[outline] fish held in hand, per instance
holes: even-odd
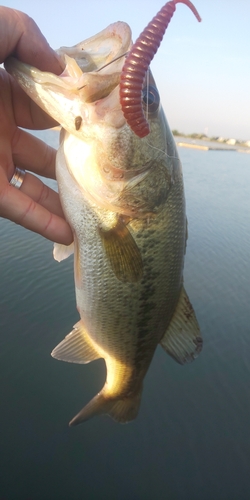
[[[74,268],[76,299],[80,320],[66,337],[52,352],[53,358],[74,363],[88,363],[99,358],[104,358],[107,371],[105,386],[71,421],[69,425],[75,425],[96,415],[107,414],[119,422],[128,422],[135,418],[139,409],[144,378],[158,344],[180,364],[192,361],[201,352],[202,340],[194,311],[183,286],[183,270],[187,233],[182,171],[175,143],[163,112],[155,82],[150,72],[143,89],[144,95],[150,88],[150,99],[145,99],[145,107],[150,125],[150,135],[140,139],[131,129],[124,118],[119,99],[120,76],[126,55],[132,46],[131,31],[127,24],[120,22],[111,25],[100,33],[72,48],[63,48],[58,51],[66,68],[60,76],[39,71],[12,58],[7,61],[6,67],[32,99],[62,125],[61,141],[57,155],[56,172],[60,196],[65,215],[74,233],[74,249],[55,244],[54,257],[60,262],[74,250]]]

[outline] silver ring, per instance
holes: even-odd
[[[14,173],[14,174],[9,183],[9,184],[18,189],[21,187],[24,180],[25,174],[26,173],[25,170],[19,169],[17,166]]]

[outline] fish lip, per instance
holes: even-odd
[[[50,72],[44,72],[33,67],[27,64],[20,61],[14,57],[10,55],[5,61],[4,65],[7,72],[14,76],[17,75],[22,76],[22,75],[27,77],[34,81],[34,83],[44,85],[50,81],[48,80],[53,80],[53,83],[55,86],[62,87],[62,83],[60,84],[61,80],[60,79],[60,75],[56,75]]]
[[[15,70],[16,69],[25,74],[28,75],[30,74],[30,71],[28,71],[29,66],[28,65],[23,63],[14,57],[13,56],[9,56],[4,62],[4,66],[7,72],[11,74],[12,74],[13,70]]]

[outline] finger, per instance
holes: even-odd
[[[0,62],[3,62],[10,54],[14,54],[22,61],[32,65],[42,70],[50,71],[59,74],[63,71],[62,70],[57,54],[52,50],[45,38],[34,21],[28,16],[20,11],[4,7],[0,7]]]
[[[0,129],[6,129],[6,123],[14,122],[20,127],[32,129],[45,129],[57,125],[57,122],[52,118],[28,97],[26,93],[24,92],[11,75],[8,74],[6,70],[0,68],[0,83],[1,87],[0,102],[1,110],[0,114],[1,118]]]
[[[55,179],[55,166],[56,150],[48,145],[38,138],[20,129],[16,129],[16,132],[12,140],[12,155],[14,164],[24,169],[29,170],[37,174],[48,178]]]
[[[9,184],[4,175],[3,171],[0,172],[0,184],[1,188],[0,199],[0,215],[18,224],[41,235],[50,240],[67,245],[72,242],[72,232],[67,222],[61,217],[53,213],[32,199],[27,195]]]
[[[63,218],[64,218],[64,214],[61,206],[60,199],[58,193],[45,184],[37,177],[33,175],[26,172],[23,182],[19,190],[26,195],[34,201],[48,210],[53,213]]]

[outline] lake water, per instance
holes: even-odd
[[[61,341],[78,319],[75,304],[72,259],[59,264],[52,259],[52,243],[5,220],[0,219],[0,297],[0,391],[1,403],[0,426],[0,500],[148,500],[248,500],[250,496],[250,293],[250,155],[233,152],[200,151],[181,148],[180,152],[184,173],[189,233],[185,267],[185,285],[196,312],[204,339],[204,348],[198,359],[188,366],[179,366],[158,347],[145,381],[141,408],[137,420],[127,425],[119,425],[107,417],[95,418],[76,428],[68,428],[68,422],[90,398],[98,392],[104,383],[105,370],[102,360],[83,366],[59,362],[50,357],[51,350]],[[56,132],[43,133],[49,142],[56,145],[58,137]]]

